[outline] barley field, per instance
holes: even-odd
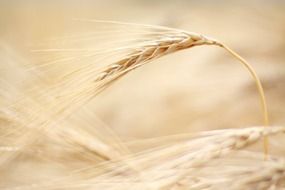
[[[198,1],[126,0],[122,1],[110,0],[102,1],[96,0],[70,1],[2,0],[0,4],[0,190],[123,190],[127,189],[136,190],[216,190],[221,189],[244,190],[285,190],[285,118],[285,62],[285,4],[282,0],[264,1]]]

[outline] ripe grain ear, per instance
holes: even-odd
[[[129,54],[122,59],[104,68],[97,76],[98,76],[95,81],[102,84],[98,87],[103,89],[110,84],[127,73],[147,63],[162,56],[197,46],[206,45],[213,45],[221,47],[231,54],[235,58],[248,70],[256,85],[260,98],[260,102],[263,118],[263,126],[269,126],[268,110],[264,91],[260,80],[257,74],[252,66],[244,59],[230,48],[224,44],[218,41],[199,34],[194,33],[175,29],[171,29],[164,27],[162,29],[166,29],[165,33],[162,33],[160,39],[150,40],[146,42],[146,43]],[[268,154],[268,139],[265,137],[263,146],[264,150],[265,160]]]

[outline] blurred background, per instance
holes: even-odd
[[[102,1],[96,0],[85,0],[81,1],[69,0],[56,1],[18,0],[1,0],[0,5],[0,79],[20,88],[25,78],[34,77],[30,75],[23,75],[21,79],[13,72],[19,67],[10,65],[36,65],[44,61],[57,58],[52,53],[39,56],[31,51],[36,47],[47,48],[57,47],[59,43],[69,45],[68,39],[63,36],[88,33],[96,30],[96,26],[91,22],[74,22],[74,19],[88,19],[111,20],[136,23],[159,25],[183,29],[188,31],[200,33],[220,40],[236,51],[255,68],[263,83],[268,103],[271,124],[284,126],[285,122],[285,27],[285,1],[280,0],[246,1],[216,1],[204,0],[200,1],[182,0],[125,0],[121,1],[109,0]],[[225,51],[219,48],[210,46],[193,48],[160,58],[128,74],[96,97],[85,106],[91,112],[101,121],[115,131],[122,140],[126,141],[134,139],[157,137],[166,135],[223,128],[238,128],[251,126],[262,125],[262,116],[258,94],[254,82],[247,71]],[[92,40],[80,44],[80,36],[78,42],[73,45],[79,48],[86,46],[100,48],[100,42],[96,43]],[[3,94],[5,88],[0,86]],[[127,30],[124,35],[127,36]]]

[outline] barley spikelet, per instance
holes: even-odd
[[[99,81],[110,78],[114,79],[148,62],[158,58],[165,55],[181,50],[187,49],[195,46],[202,45],[218,45],[217,41],[208,38],[198,34],[185,32],[182,32],[170,35],[165,34],[160,37],[160,39],[155,40],[147,42],[146,44],[138,48],[133,52],[128,55],[123,59],[115,63],[108,66],[100,73],[98,77],[95,81]]]
[[[269,126],[269,121],[266,100],[261,82],[258,76],[250,64],[224,44],[218,41],[202,35],[182,30],[159,26],[142,25],[109,21],[93,21],[95,22],[99,22],[130,26],[139,26],[150,31],[152,30],[156,31],[148,34],[152,34],[145,38],[144,42],[132,47],[125,47],[130,53],[119,60],[98,70],[94,69],[94,65],[87,65],[82,71],[76,70],[67,75],[62,78],[63,81],[58,82],[65,85],[59,85],[53,93],[56,94],[56,104],[50,109],[54,110],[56,117],[64,114],[68,115],[91,99],[115,81],[127,73],[160,57],[193,47],[204,45],[213,45],[221,47],[229,52],[233,56],[241,62],[244,67],[248,70],[255,81],[260,98],[263,117],[263,126]],[[264,150],[266,156],[268,153],[268,141],[265,137],[264,142]],[[92,76],[85,76],[87,72],[90,75]],[[58,107],[59,101],[62,106]],[[78,80],[79,77],[83,79]],[[66,91],[61,89],[68,89]]]
[[[182,30],[172,29],[166,28],[172,32],[171,34],[166,33],[161,35],[159,39],[147,42],[147,43],[136,49],[124,58],[108,66],[98,73],[98,76],[95,80],[95,82],[99,82],[98,89],[103,89],[110,84],[125,74],[149,62],[162,56],[182,50],[197,46],[206,45],[213,45],[220,46],[241,62],[242,65],[248,70],[255,82],[260,98],[260,103],[263,116],[263,126],[269,126],[269,120],[266,100],[263,88],[260,80],[258,76],[250,64],[240,56],[224,44],[218,41],[199,34],[187,32]],[[264,147],[265,159],[268,152],[268,140],[266,137],[264,140]]]
[[[87,64],[63,76],[60,79],[56,84],[46,87],[38,93],[29,92],[28,95],[33,97],[32,101],[40,105],[39,108],[32,108],[31,110],[39,115],[43,115],[34,120],[25,122],[30,124],[28,125],[40,126],[43,128],[47,128],[54,123],[60,122],[73,113],[93,98],[112,83],[127,73],[162,56],[193,47],[204,45],[214,45],[219,46],[227,50],[233,55],[240,60],[243,65],[249,70],[255,81],[260,95],[264,119],[264,126],[268,126],[268,118],[267,107],[264,94],[261,83],[257,75],[249,64],[225,45],[215,40],[202,35],[175,29],[163,27],[152,26],[148,26],[148,30],[156,30],[160,31],[153,36],[151,35],[143,42],[134,47],[126,48],[131,52],[119,60],[98,70],[94,64]],[[264,146],[265,154],[268,154],[267,138],[264,141]],[[100,152],[101,157],[110,159],[110,155],[103,155]],[[30,99],[27,103],[23,103],[23,105],[30,105]],[[82,141],[78,144],[84,144]]]

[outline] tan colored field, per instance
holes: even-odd
[[[118,189],[228,189],[285,189],[284,134],[269,138],[269,159],[263,162],[262,131],[263,120],[259,96],[255,83],[248,71],[224,50],[214,46],[200,46],[179,51],[154,60],[118,79],[97,95],[100,84],[94,86],[99,69],[122,59],[133,50],[133,46],[153,38],[157,31],[150,27],[100,22],[94,20],[120,21],[130,23],[158,25],[181,29],[205,35],[223,42],[236,51],[252,65],[261,79],[267,100],[271,128],[277,130],[269,133],[284,133],[285,116],[285,25],[285,4],[281,1],[215,1],[136,1],[81,1],[41,2],[35,1],[0,1],[0,189]],[[251,132],[241,128],[259,126]],[[233,129],[228,131],[208,132],[216,129]],[[221,156],[228,151],[229,156]],[[258,137],[257,144],[253,139]]]

